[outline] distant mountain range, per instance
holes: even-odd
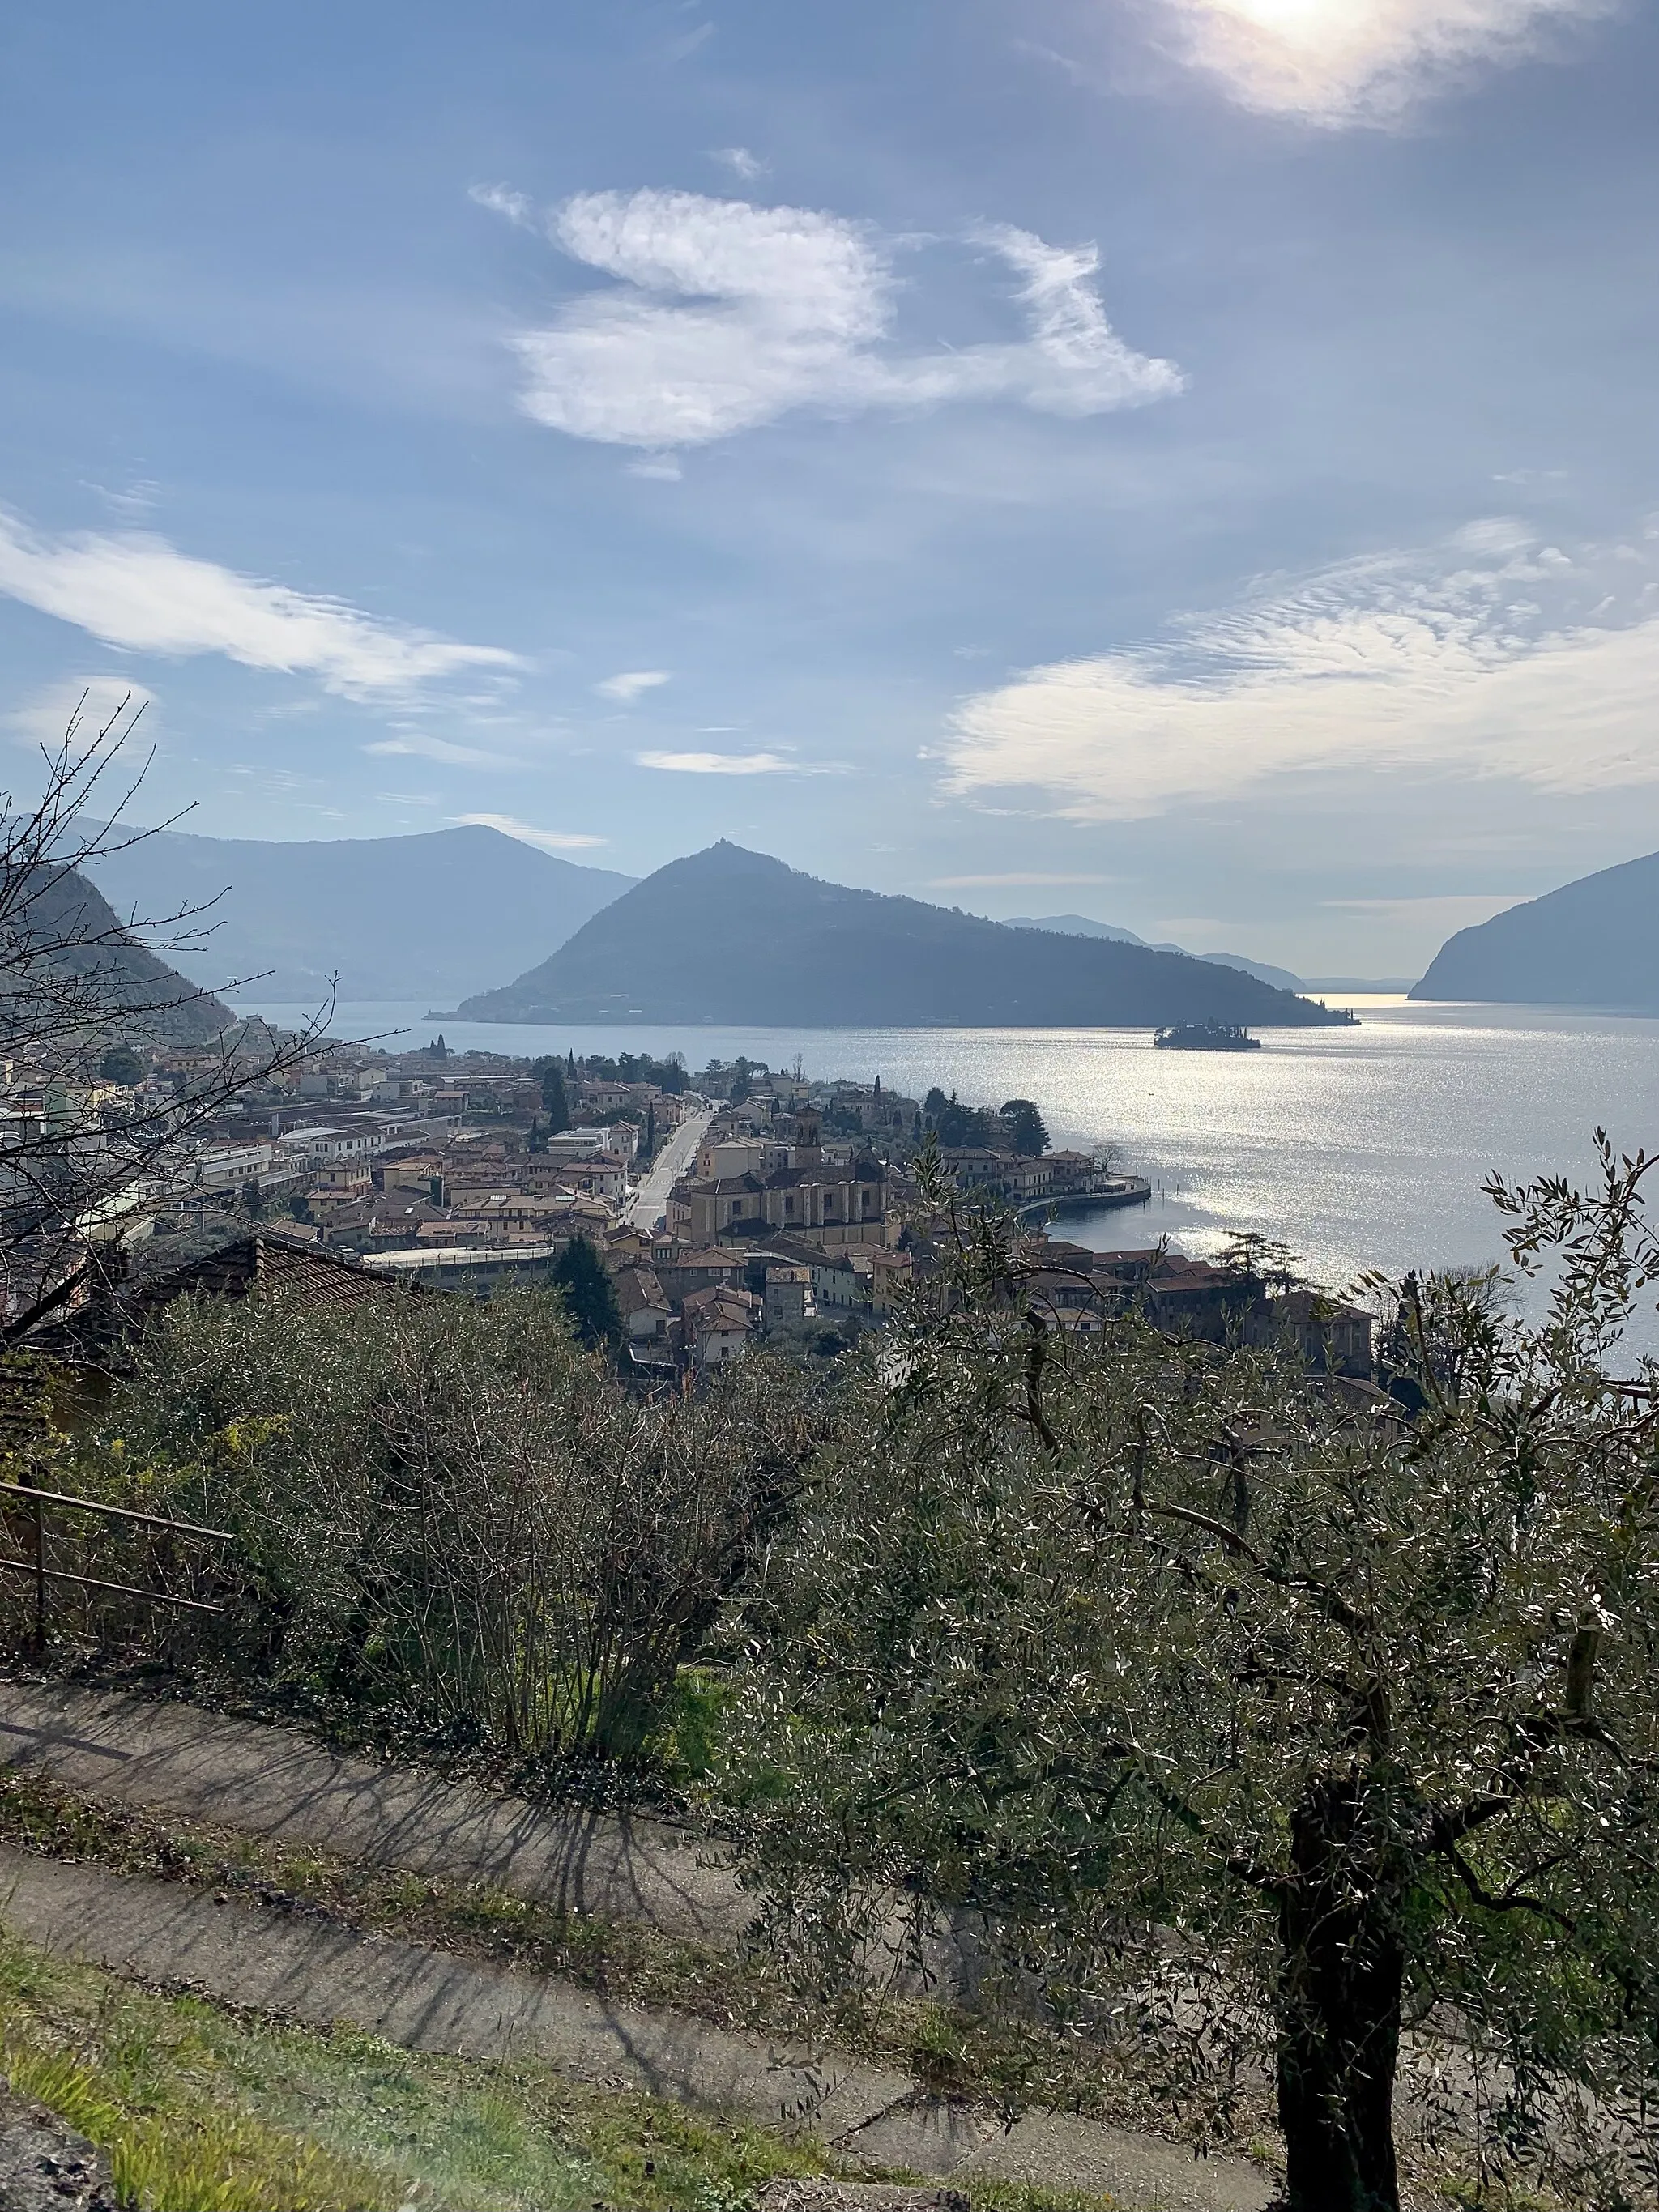
[[[404,836],[291,842],[222,839],[163,830],[95,863],[96,883],[124,918],[164,916],[185,906],[209,908],[197,926],[208,932],[204,945],[183,956],[192,978],[217,989],[246,978],[264,1000],[320,1000],[337,970],[341,999],[449,1001],[486,988],[515,962],[544,956],[637,879],[565,860],[487,826],[468,825]]]
[[[1409,994],[1413,1000],[1555,1004],[1659,1013],[1659,853],[1594,873],[1452,936]]]
[[[1285,969],[1226,951],[1210,951],[1188,956],[1234,969],[1280,989],[1299,992],[1315,989],[1335,989],[1363,994],[1403,992],[1409,988],[1410,978],[1358,978],[1346,975],[1304,979]],[[1085,936],[1145,946],[1149,943],[1132,931],[1075,914],[1038,918],[1014,917],[1007,926]],[[1187,948],[1164,941],[1150,945],[1149,949],[1185,954]]]
[[[1234,969],[1123,941],[1013,927],[915,901],[825,883],[725,841],[657,871],[586,922],[550,957],[504,988],[465,999],[459,1011],[466,1018],[514,1022],[632,1021],[800,1026],[1139,1026],[1209,1018],[1259,1026],[1316,1026],[1334,1018],[1307,1001]]]

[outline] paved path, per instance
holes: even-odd
[[[187,1818],[216,1821],[257,1836],[313,1844],[343,1856],[458,1880],[487,1881],[529,1899],[651,1925],[668,1935],[729,1945],[739,1939],[752,1909],[731,1875],[684,1834],[667,1825],[573,1809],[550,1809],[416,1772],[338,1756],[295,1731],[213,1715],[185,1704],[118,1697],[65,1685],[37,1686],[0,1680],[0,1761],[38,1767],[75,1790]]]
[[[711,1107],[691,1115],[678,1127],[623,1212],[623,1218],[633,1227],[650,1231],[665,1218],[669,1194],[674,1182],[691,1165],[697,1146],[714,1117],[715,1109]]]
[[[977,2175],[1111,2192],[1125,2205],[1178,2212],[1261,2212],[1270,2192],[1254,2167],[1241,2160],[1195,2161],[1179,2148],[1074,2119],[1032,2118],[1003,2132],[994,2116],[918,2095],[906,2075],[857,2062],[828,2059],[677,2015],[616,2005],[564,1982],[483,1965],[238,1899],[217,1904],[204,1892],[0,1849],[0,1918],[19,1936],[56,1954],[151,1982],[186,1981],[204,1995],[321,2024],[345,2021],[412,2049],[476,2057],[539,2057],[580,2079],[738,2112],[772,2126],[805,2128],[855,2165],[901,2166],[932,2174]]]

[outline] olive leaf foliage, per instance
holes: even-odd
[[[1653,1163],[1600,1140],[1598,1186],[1492,1184],[1517,1268],[1540,1277],[1537,1318],[1507,1311],[1479,1273],[1396,1285],[1383,1339],[1398,1366],[1398,1395],[1342,1384],[1279,1352],[1172,1339],[1127,1310],[1089,1337],[1066,1333],[1024,1294],[1018,1240],[982,1226],[960,1239],[887,1349],[793,1527],[774,1540],[751,1597],[723,1792],[779,1944],[828,1979],[868,1969],[908,1905],[913,1934],[971,1927],[1009,1989],[1220,2134],[1269,2083],[1285,2144],[1290,2204],[1368,2212],[1399,2203],[1396,2087],[1417,2152],[1610,2206],[1654,2193],[1659,2013],[1659,1422],[1652,1368],[1621,1352],[1621,1334],[1659,1273],[1643,1191]]]

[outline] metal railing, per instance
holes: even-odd
[[[234,1540],[233,1533],[42,1488],[30,1482],[0,1481],[0,1494],[27,1499],[32,1509],[33,1558],[20,1559],[0,1554],[0,1570],[28,1576],[34,1583],[35,1606],[31,1644],[34,1656],[44,1655],[47,1643],[50,1583],[59,1582],[133,1598],[146,1603],[212,1614],[223,1614],[224,1606],[52,1567],[46,1564],[46,1509],[57,1508],[83,1511],[172,1534],[226,1543]]]

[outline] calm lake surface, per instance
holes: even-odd
[[[1060,1216],[1055,1231],[1106,1250],[1146,1246],[1166,1233],[1178,1249],[1202,1256],[1245,1227],[1285,1240],[1316,1279],[1339,1288],[1370,1267],[1389,1270],[1502,1258],[1498,1218],[1479,1186],[1493,1168],[1511,1178],[1589,1170],[1592,1130],[1604,1125],[1621,1149],[1659,1150],[1659,1020],[1528,1008],[1358,1000],[1358,1029],[1263,1033],[1263,1049],[1243,1055],[1154,1051],[1146,1030],[874,1030],[546,1026],[443,1022],[449,1045],[527,1055],[545,1052],[681,1051],[692,1068],[740,1054],[822,1078],[873,1079],[919,1098],[934,1082],[975,1104],[1024,1095],[1039,1102],[1056,1145],[1110,1144],[1155,1186],[1150,1206]],[[418,1006],[342,1005],[334,1033],[396,1047],[434,1034]],[[256,1009],[283,1023],[304,1020],[308,1009],[267,1003]]]

